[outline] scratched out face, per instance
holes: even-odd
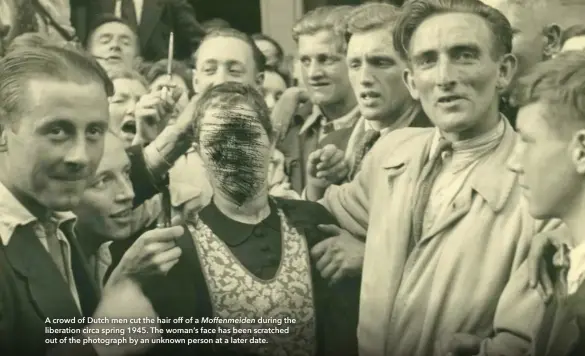
[[[95,29],[90,38],[88,45],[88,50],[98,61],[105,69],[109,69],[119,67],[132,68],[135,60],[138,55],[138,39],[135,33],[126,25],[118,22],[110,22],[102,25]]]
[[[249,106],[244,104],[229,108],[221,108],[217,102],[214,109],[213,106],[206,111],[199,124],[199,136],[201,156],[210,177],[214,190],[219,190],[234,202],[240,205],[249,199],[254,197],[266,189],[266,183],[270,153],[270,144],[268,134],[259,121],[256,114]]]
[[[77,206],[85,189],[96,170],[103,154],[105,133],[108,125],[107,96],[102,84],[95,82],[81,84],[43,79],[30,80],[26,89],[27,97],[23,99],[27,109],[18,119],[16,127],[7,127],[1,132],[5,142],[4,152],[6,167],[2,173],[4,183],[11,186],[18,195],[25,199],[34,201],[43,206],[56,211],[68,211]]]
[[[413,34],[409,50],[411,66],[407,71],[407,81],[412,97],[420,101],[425,112],[431,121],[443,132],[457,135],[462,139],[468,138],[479,131],[484,132],[488,130],[486,126],[494,124],[485,120],[493,112],[497,112],[498,93],[496,88],[501,69],[501,62],[493,58],[493,36],[485,20],[475,14],[459,13],[449,13],[434,16],[424,21]]]
[[[206,88],[226,82],[235,82],[257,86],[261,83],[256,66],[252,49],[249,44],[239,38],[227,37],[214,37],[203,42],[199,48],[197,55],[196,68],[193,79],[194,86],[196,93],[202,93]]]

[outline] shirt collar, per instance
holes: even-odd
[[[39,220],[27,210],[5,186],[0,182],[0,239],[3,245],[7,246],[15,231],[18,226],[24,226]],[[63,223],[69,222],[74,223],[76,219],[75,215],[70,212],[54,212],[53,217],[59,227]]]
[[[230,218],[220,211],[213,201],[199,212],[199,216],[203,222],[209,227],[214,234],[229,246],[236,246],[246,241],[257,226],[263,226],[280,232],[281,226],[276,204],[270,198],[269,202],[271,211],[268,217],[256,225],[241,223]]]
[[[413,106],[412,108],[408,110],[391,125],[387,127],[380,130],[380,135],[383,136],[389,132],[402,128],[406,128],[410,126],[421,112],[421,108],[417,106]],[[365,131],[374,130],[369,120],[365,120],[362,115],[361,120],[362,118],[364,122],[364,127]]]
[[[469,150],[483,145],[491,141],[496,140],[500,140],[503,136],[506,126],[507,118],[502,114],[500,114],[500,121],[497,126],[488,132],[480,136],[459,142],[453,143],[453,151],[465,150]],[[430,153],[430,157],[433,156],[438,146],[439,140],[441,138],[441,134],[438,128],[436,128],[435,132],[431,146]]]
[[[357,105],[353,109],[343,116],[331,121],[331,123],[334,127],[335,130],[352,127],[354,123],[358,120],[359,116],[359,108]],[[323,121],[321,121],[325,119],[325,115],[323,114],[321,109],[318,105],[314,105],[312,112],[307,118],[299,131],[299,135],[303,134],[310,128],[317,123],[321,126],[323,126]]]

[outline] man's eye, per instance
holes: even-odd
[[[66,133],[65,129],[59,126],[53,126],[55,127],[51,127],[48,131],[48,135],[51,136],[52,139],[54,139],[58,140],[63,139],[66,137]]]
[[[103,128],[99,127],[93,127],[88,129],[87,134],[90,140],[96,140],[98,139],[104,135],[105,131]]]

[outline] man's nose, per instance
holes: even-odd
[[[518,143],[514,149],[511,156],[509,158],[506,163],[507,164],[507,168],[513,172],[518,173],[522,172],[522,167],[520,162],[520,158],[522,153],[523,147],[522,149],[521,144]]]
[[[369,86],[373,84],[373,77],[371,74],[371,67],[367,65],[362,65],[360,69],[359,70],[359,80],[361,85],[365,86]]]
[[[213,85],[216,85],[224,83],[228,81],[229,81],[230,77],[228,71],[224,69],[218,69],[213,79]]]
[[[450,89],[456,84],[455,71],[454,67],[449,59],[440,59],[436,67],[436,81],[437,85],[446,89]]]
[[[307,73],[308,77],[312,79],[316,79],[320,78],[324,75],[322,67],[317,61],[311,61],[307,69]]]
[[[74,140],[70,148],[64,158],[65,163],[73,170],[76,171],[83,169],[87,166],[89,162],[88,147],[88,143],[86,139],[82,136]]]
[[[133,187],[130,180],[126,177],[123,177],[120,181],[118,194],[116,196],[116,200],[119,202],[124,202],[133,200],[135,196],[134,192]]]

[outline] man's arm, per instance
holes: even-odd
[[[130,176],[135,192],[134,206],[138,206],[158,193],[169,184],[169,179],[167,173],[177,159],[183,155],[192,147],[193,137],[192,118],[196,104],[196,100],[194,97],[180,115],[175,124],[169,125],[149,144],[144,148],[141,146],[136,146],[130,147],[127,151],[131,161],[131,171]]]
[[[367,231],[369,220],[370,188],[376,185],[376,170],[380,167],[379,158],[379,151],[375,147],[364,159],[362,168],[352,181],[341,185],[330,185],[325,192],[323,199],[317,201],[321,204],[331,213],[340,224],[340,226],[356,237],[365,238]]]
[[[541,286],[534,288],[530,286],[528,263],[526,259],[531,239],[538,234],[557,230],[566,229],[557,219],[547,221],[536,221],[534,230],[532,234],[526,234],[526,239],[519,241],[511,276],[502,294],[499,299],[493,325],[494,332],[492,337],[480,341],[478,356],[527,356],[536,342],[541,342],[542,328],[552,321],[551,315],[555,315],[556,311],[553,306],[548,305]],[[450,343],[451,352],[458,347],[455,343]]]

